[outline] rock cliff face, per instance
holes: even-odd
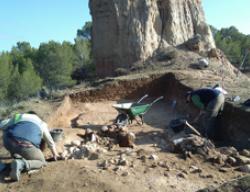
[[[202,49],[209,49],[215,47],[213,38],[210,30],[208,26],[205,22],[204,12],[203,11],[200,0],[90,0],[89,5],[93,21],[93,53],[98,75],[103,76],[113,75],[116,68],[129,68],[134,62],[143,61],[151,57],[159,48],[166,47],[170,45],[177,46],[185,42],[199,33],[201,35]]]

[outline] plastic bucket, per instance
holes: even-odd
[[[57,128],[54,129],[53,128],[50,132],[51,135],[55,143],[56,142],[57,142],[63,139],[63,134],[64,136],[63,129]]]

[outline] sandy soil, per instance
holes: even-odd
[[[161,102],[154,105],[145,116],[145,124],[142,126],[134,122],[128,129],[136,134],[136,146],[134,149],[115,147],[110,151],[106,150],[95,160],[82,159],[80,160],[71,160],[52,162],[37,173],[30,175],[26,173],[22,174],[21,181],[16,183],[6,182],[3,178],[9,173],[6,171],[1,173],[0,182],[0,191],[7,191],[11,192],[20,191],[30,192],[37,191],[53,191],[57,192],[66,191],[78,192],[83,191],[87,192],[98,191],[114,192],[117,191],[122,192],[133,191],[144,192],[148,191],[167,192],[192,192],[204,188],[209,185],[217,185],[243,174],[230,170],[226,172],[220,172],[217,167],[210,164],[195,156],[191,159],[184,160],[177,154],[168,152],[166,148],[165,134],[169,121],[177,116],[170,108],[170,104],[166,102]],[[97,130],[103,125],[110,124],[117,114],[116,110],[112,107],[113,101],[109,101],[94,103],[72,103],[70,99],[66,99],[53,115],[46,117],[50,127],[59,127],[64,129],[65,137],[64,144],[70,143],[73,139],[81,139],[76,135],[85,133],[83,128],[89,128]],[[71,120],[81,113],[83,113],[81,120],[82,128],[71,128]],[[118,165],[114,163],[121,155],[127,160],[126,165]],[[190,169],[193,165],[201,169],[201,173],[191,173]],[[105,161],[110,162],[110,166],[104,169],[98,165]],[[61,151],[64,147],[59,143],[58,147]],[[149,159],[154,154],[157,158]],[[7,155],[6,152],[1,152],[1,155]]]

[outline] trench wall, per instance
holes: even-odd
[[[186,105],[184,96],[187,91],[192,90],[191,88],[185,85],[176,77],[174,73],[168,73],[164,75],[152,75],[148,77],[141,78],[120,80],[118,79],[109,81],[100,85],[96,88],[89,90],[72,93],[70,97],[73,102],[93,102],[111,100],[117,101],[126,100],[135,100],[141,97],[146,94],[150,94],[148,95],[155,98],[163,95],[165,100],[170,103],[174,100],[178,101],[177,102],[177,111],[182,114],[188,114],[192,117],[199,111],[190,105]],[[232,103],[226,102],[224,110],[218,122],[218,133],[219,137],[226,145],[230,145],[234,146],[238,148],[250,148],[250,112],[239,107],[234,106]]]

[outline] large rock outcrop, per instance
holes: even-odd
[[[209,49],[215,47],[214,41],[209,28],[205,21],[204,13],[201,4],[201,0],[90,0],[89,5],[93,21],[93,47],[94,61],[96,65],[98,75],[103,76],[113,75],[116,68],[129,68],[135,62],[140,61],[144,61],[153,56],[156,51],[160,48],[169,46],[170,45],[177,46],[185,42],[196,35],[201,34],[202,49]]]

